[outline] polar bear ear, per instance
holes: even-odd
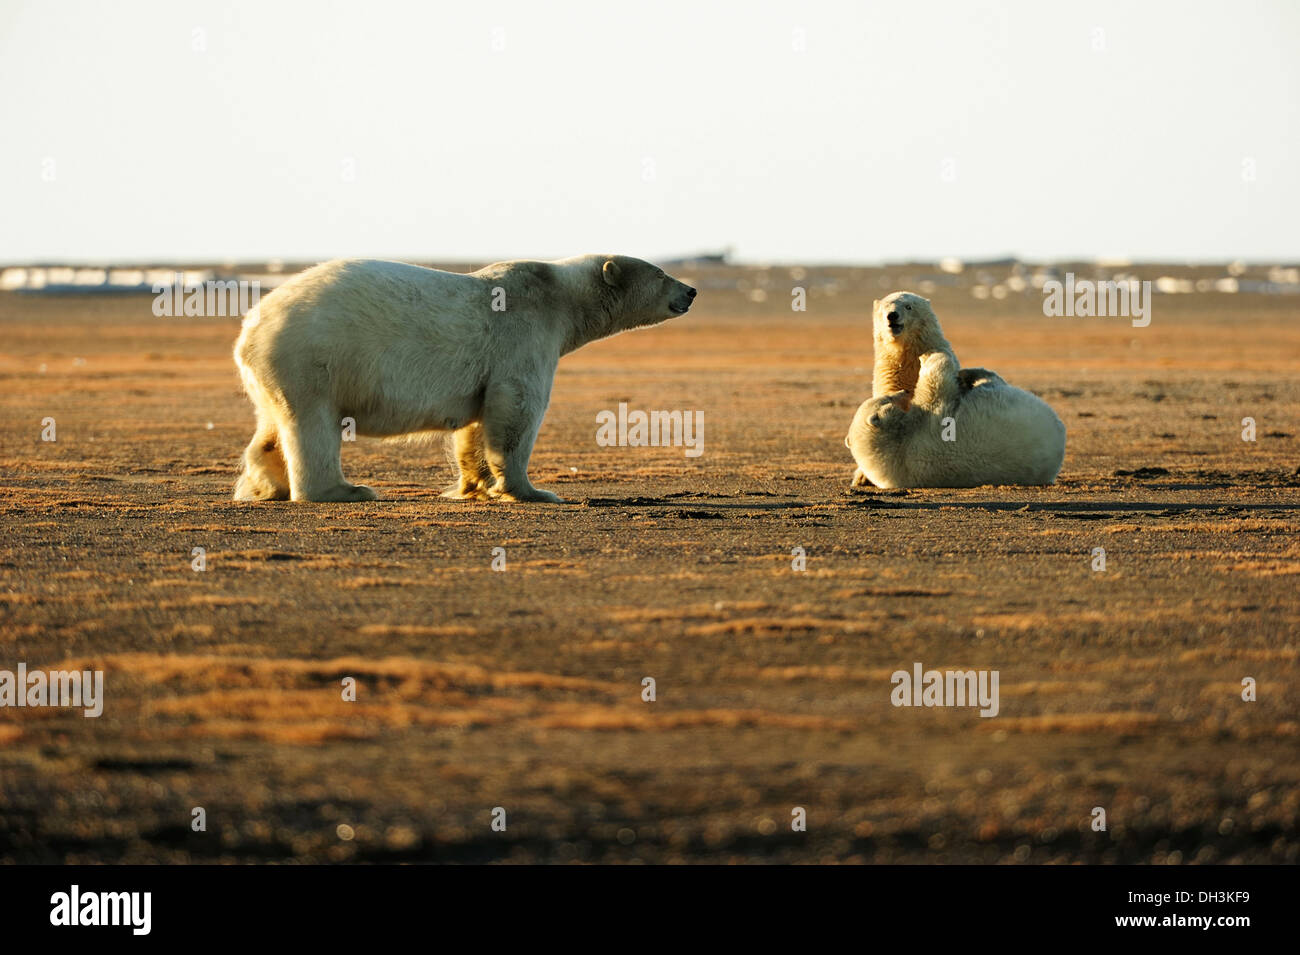
[[[605,283],[612,287],[618,287],[621,270],[613,259],[607,259],[604,263],[602,269],[602,275]]]

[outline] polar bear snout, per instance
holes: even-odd
[[[894,310],[889,312],[886,317],[887,322],[890,332],[896,336],[901,333],[903,326],[903,321],[902,317],[898,311]]]
[[[695,288],[683,285],[681,291],[670,300],[669,307],[674,315],[681,315],[686,313],[690,307],[697,294],[697,290]]]

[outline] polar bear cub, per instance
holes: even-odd
[[[910,292],[896,292],[873,303],[873,344],[874,356],[872,396],[879,397],[901,391],[912,393],[917,386],[921,357],[927,353],[941,351],[953,354],[952,348],[944,336],[929,300]]]
[[[910,292],[897,292],[873,303],[873,336],[874,358],[872,396],[879,397],[901,391],[911,393],[916,389],[922,356],[932,352],[947,352],[956,361],[955,353],[943,334],[929,300]],[[982,368],[959,369],[958,378],[963,389],[971,388],[982,381],[997,378],[995,374]]]
[[[873,327],[876,351],[872,398],[860,405],[845,441],[858,466],[854,484],[870,482],[880,487],[970,487],[985,484],[1041,485],[1054,483],[1064,459],[1065,427],[1051,408],[1035,395],[1007,384],[1000,376],[984,369],[963,369],[944,337],[928,301],[911,293],[896,293],[875,304]]]
[[[385,437],[435,431],[453,431],[460,479],[444,496],[460,499],[560,502],[554,493],[533,487],[526,470],[549,398],[559,358],[587,343],[629,329],[656,324],[688,312],[697,291],[648,262],[620,255],[587,255],[555,262],[515,261],[495,264],[468,275],[379,260],[334,260],[305,271],[267,296],[247,315],[234,357],[258,420],[234,494],[235,500],[363,501],[377,498],[371,488],[346,482],[339,462],[344,419],[353,419],[356,434]]]
[[[862,473],[878,487],[971,487],[988,484],[1047,485],[1055,482],[1065,455],[1065,427],[1047,403],[987,372],[977,386],[964,391],[953,355],[937,351],[923,357],[914,398],[902,391],[866,400],[856,413],[846,441]]]

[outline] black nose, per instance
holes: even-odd
[[[689,288],[688,293],[688,297],[693,300],[697,294],[697,290],[694,288]]]
[[[890,323],[892,325],[897,323],[899,319],[898,311],[892,311],[887,315],[887,319]]]

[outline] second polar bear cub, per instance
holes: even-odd
[[[860,406],[845,442],[859,467],[854,483],[868,480],[880,487],[971,487],[986,484],[1046,485],[1055,482],[1065,455],[1065,427],[1051,408],[1037,396],[1008,384],[999,376],[984,369],[962,369],[926,299],[904,291],[877,302],[873,319],[876,357],[872,397]]]
[[[586,255],[556,262],[520,261],[498,263],[468,275],[379,260],[335,260],[307,270],[267,296],[246,316],[234,356],[258,420],[234,494],[235,500],[363,501],[377,498],[370,488],[345,481],[339,453],[345,419],[352,419],[357,434],[384,437],[432,431],[453,431],[461,479],[444,497],[559,502],[557,495],[532,486],[526,468],[545,412],[559,358],[589,342],[632,328],[656,324],[688,312],[697,291],[647,261],[619,255]]]

